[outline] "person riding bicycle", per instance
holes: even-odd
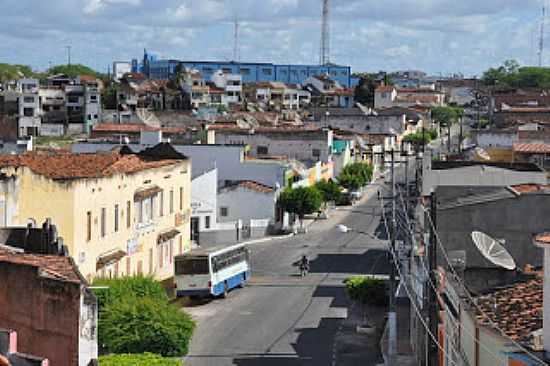
[[[300,268],[308,269],[309,267],[309,262],[308,258],[304,255],[303,255],[300,261]]]

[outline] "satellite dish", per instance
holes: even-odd
[[[491,159],[490,155],[483,149],[478,147],[474,149],[476,153],[481,159],[490,161]]]
[[[473,231],[471,234],[472,239],[478,249],[485,258],[494,264],[500,267],[510,270],[513,270],[517,267],[513,258],[509,253],[501,244],[498,240],[494,239],[486,234],[478,231]]]

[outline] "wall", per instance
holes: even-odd
[[[244,132],[216,131],[215,139],[217,144],[237,144],[250,146],[250,156],[255,157],[262,156],[258,154],[258,147],[267,147],[269,156],[276,156],[303,161],[319,161],[328,162],[331,153],[332,137],[332,131],[312,132],[302,132],[266,133],[260,132],[252,133]],[[314,156],[314,150],[319,150],[319,156]]]
[[[217,197],[218,179],[217,168],[211,170],[193,178],[191,186],[191,199],[192,217],[199,217],[199,232],[216,230],[217,216]],[[205,217],[210,216],[210,228],[205,228]]]
[[[262,219],[273,219],[275,215],[275,211],[276,193],[261,193],[240,187],[222,188],[218,194],[218,209],[221,213],[221,207],[228,207],[228,216],[224,217],[219,214],[218,217],[219,222],[223,223],[234,222],[240,219],[245,223],[251,220]]]
[[[80,299],[79,335],[79,366],[89,366],[90,361],[98,358],[98,339],[97,335],[98,317],[98,307],[96,297],[87,289],[82,289]]]
[[[517,132],[513,131],[494,131],[474,130],[471,131],[472,139],[476,145],[482,148],[493,147],[504,147],[511,148],[514,143],[518,142],[518,136]]]
[[[480,255],[471,238],[471,232],[475,230],[485,233],[496,239],[505,239],[505,247],[513,257],[518,268],[523,268],[527,263],[537,267],[542,266],[542,249],[535,247],[532,243],[532,234],[546,231],[550,226],[550,195],[538,194],[524,194],[514,198],[502,199],[446,209],[437,211],[437,227],[440,238],[447,251],[466,250],[466,267],[495,267]],[[438,257],[439,262],[444,263],[443,257]]]
[[[79,365],[79,339],[80,285],[39,277],[37,267],[1,262],[0,267],[0,322],[2,327],[17,330],[18,336],[18,352],[38,355],[48,358],[51,366],[70,366]]]
[[[380,134],[396,134],[398,135],[404,132],[406,123],[405,118],[405,114],[398,116],[374,116],[370,115],[358,116],[329,116],[328,123],[330,127],[361,134],[367,134],[371,133]]]

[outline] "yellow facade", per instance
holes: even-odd
[[[55,180],[33,173],[28,167],[2,168],[3,172],[15,177],[15,189],[8,193],[17,206],[12,211],[11,224],[25,225],[31,220],[39,225],[47,218],[51,218],[75,262],[87,280],[97,276],[122,276],[142,273],[163,280],[173,276],[173,257],[190,249],[190,203],[191,175],[190,162],[182,160],[173,164],[130,173],[119,173],[108,177],[79,179]],[[148,192],[146,198],[141,197],[140,192]],[[2,197],[6,202],[9,197]]]

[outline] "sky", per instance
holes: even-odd
[[[240,26],[240,60],[250,62],[303,63],[318,63],[320,44],[321,0],[0,0],[0,62],[27,64],[38,70],[67,62],[67,45],[71,46],[72,62],[85,64],[103,72],[116,60],[124,61],[142,57],[144,48],[160,57],[185,60],[231,60],[233,55],[233,23],[238,18]],[[489,67],[499,65],[506,59],[516,59],[523,65],[536,63],[542,0],[331,0],[331,62],[351,66],[353,71],[389,71],[409,69],[422,70],[434,75],[460,73],[470,76],[479,75]],[[548,43],[544,58],[550,66],[550,35],[545,33]],[[550,32],[550,21],[545,27]]]

